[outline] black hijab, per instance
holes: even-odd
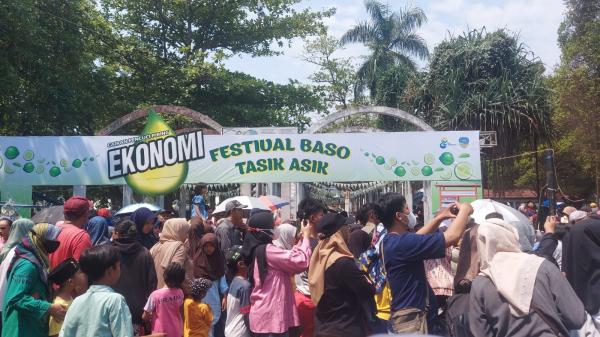
[[[130,218],[136,225],[137,234],[136,239],[141,245],[145,247],[149,250],[159,241],[152,230],[150,233],[144,233],[143,230],[144,225],[152,218],[156,219],[156,214],[149,209],[145,207],[139,208],[131,214]]]
[[[600,218],[593,217],[582,221],[573,226],[563,240],[563,263],[562,265],[568,280],[582,302],[584,303],[586,311],[591,314],[600,312]]]
[[[256,262],[257,264],[259,272],[260,282],[264,282],[267,272],[266,247],[267,244],[271,244],[273,239],[274,219],[273,214],[269,212],[270,213],[259,213],[252,216],[249,220],[249,227],[243,243],[242,250],[241,252],[245,259],[245,263],[248,267],[248,279],[253,286],[255,285],[254,274],[254,266]]]

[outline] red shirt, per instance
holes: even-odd
[[[49,255],[51,270],[68,258],[72,257],[76,260],[79,260],[80,256],[84,250],[92,246],[91,240],[89,235],[86,231],[71,224],[65,224],[60,222],[56,225],[62,229],[57,238],[60,243],[59,247],[56,252]]]

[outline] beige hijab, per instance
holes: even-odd
[[[159,242],[154,248],[161,249],[161,256],[160,265],[165,269],[172,260],[175,253],[183,246],[185,250],[184,244],[187,239],[190,226],[188,222],[185,218],[173,218],[166,221],[161,232]]]
[[[348,257],[354,259],[354,257],[347,246],[340,231],[339,231],[328,238],[320,240],[313,252],[310,263],[308,274],[308,276],[311,298],[314,304],[317,305],[324,292],[325,271],[338,259],[344,257]]]
[[[529,314],[535,282],[538,270],[544,259],[537,256],[521,252],[517,233],[514,227],[499,219],[490,219],[478,226],[477,237],[477,247],[481,264],[480,273],[491,279],[500,294],[509,304],[512,316],[521,317]]]

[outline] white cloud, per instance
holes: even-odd
[[[428,22],[418,31],[427,42],[430,51],[449,34],[458,35],[470,29],[478,29],[485,26],[488,31],[505,28],[520,35],[520,41],[545,63],[548,71],[560,60],[560,51],[557,45],[557,30],[563,19],[564,6],[561,0],[414,0],[407,5],[421,7],[428,17]],[[291,48],[284,48],[282,56],[253,58],[247,55],[237,56],[225,62],[229,69],[246,72],[254,76],[285,84],[290,77],[308,83],[308,77],[316,70],[315,66],[301,60],[301,56],[304,46],[301,40],[295,39]],[[336,14],[324,20],[330,34],[338,38],[359,21],[366,19],[363,0],[305,0],[299,4],[298,9],[308,8],[319,9],[336,7]],[[352,56],[359,60],[361,56],[368,53],[367,48],[359,44],[351,44],[337,54],[341,56]],[[406,7],[407,2],[396,0],[387,0],[394,11]],[[424,66],[425,62],[419,63]]]

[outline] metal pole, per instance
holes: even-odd
[[[546,175],[547,191],[547,195],[550,202],[549,209],[549,215],[555,215],[556,213],[555,209],[556,199],[557,183],[555,174],[554,155],[554,150],[546,150],[544,153],[544,160]]]

